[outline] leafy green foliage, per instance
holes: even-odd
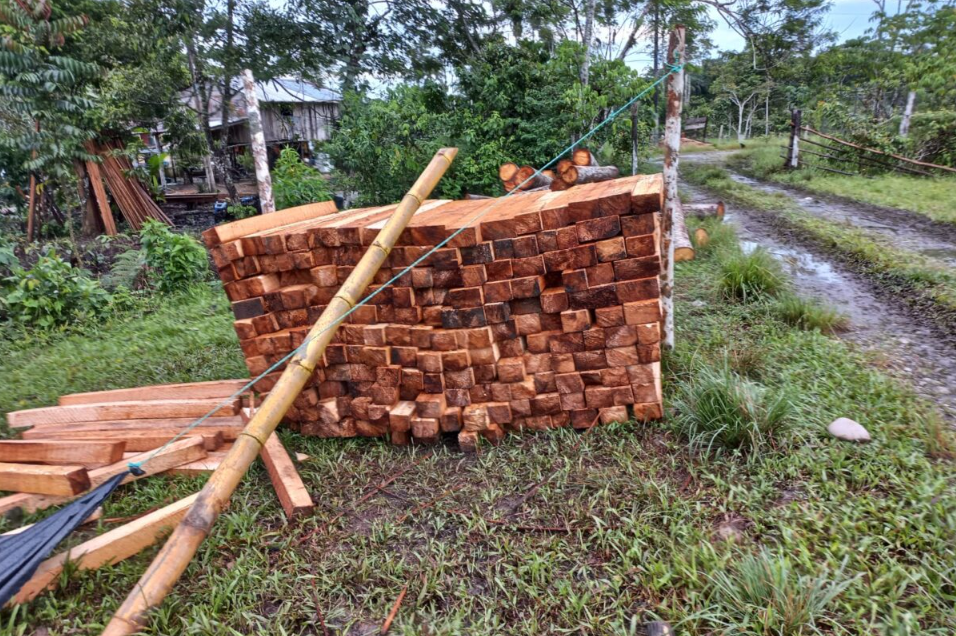
[[[748,254],[737,250],[723,258],[719,283],[721,289],[726,297],[746,302],[767,296],[775,296],[784,290],[787,285],[781,266],[766,249],[759,247]]]
[[[332,200],[331,193],[325,179],[319,171],[305,164],[293,148],[285,148],[281,152],[272,172],[273,191],[276,205],[276,209],[280,210],[310,203]]]
[[[3,132],[0,136],[0,144],[18,155],[21,169],[60,178],[72,178],[72,160],[89,158],[82,144],[93,137],[92,123],[88,119],[88,113],[95,105],[85,87],[87,82],[97,76],[101,69],[95,64],[55,53],[65,42],[65,36],[82,29],[87,21],[83,15],[51,19],[45,3],[29,0],[18,2],[3,0],[0,9],[0,102],[7,117],[0,118]]]
[[[724,628],[745,636],[763,636],[770,633],[779,636],[799,636],[818,633],[817,622],[831,604],[851,583],[838,574],[835,580],[830,580],[825,574],[815,577],[798,575],[788,556],[778,556],[765,550],[755,555],[745,555],[731,572],[719,571],[710,576],[714,603],[709,619]]]
[[[145,261],[149,269],[149,276],[159,290],[165,292],[181,290],[207,277],[209,272],[207,257],[204,249],[196,240],[186,235],[174,233],[164,224],[154,220],[148,220],[141,229],[140,238],[145,255]]]
[[[736,449],[757,450],[769,444],[776,434],[789,425],[793,407],[787,395],[782,391],[774,391],[738,376],[727,365],[720,367],[700,367],[692,378],[681,383],[675,407],[678,413],[677,424],[682,433],[686,435],[694,445],[710,449],[715,446]]]
[[[522,42],[515,46],[488,43],[460,73],[458,93],[450,93],[443,84],[400,85],[380,100],[347,95],[341,120],[327,149],[337,170],[336,178],[343,188],[359,192],[361,205],[398,201],[437,150],[443,146],[459,147],[459,155],[437,188],[437,196],[457,198],[466,193],[502,194],[497,175],[498,166],[506,160],[541,167],[569,145],[569,135],[582,135],[648,84],[621,61],[594,60],[587,88],[580,84],[577,69],[582,50],[575,42],[562,42],[555,51],[539,43]],[[630,118],[623,115],[607,125],[586,143],[614,163],[630,164]],[[648,130],[650,113],[642,109],[639,123],[642,133]]]
[[[235,219],[242,219],[254,216],[258,213],[255,206],[243,205],[230,205],[227,209],[228,213]]]
[[[48,329],[63,326],[70,322],[78,321],[104,313],[110,307],[111,295],[95,280],[91,279],[82,271],[72,266],[53,252],[41,256],[35,265],[28,270],[16,265],[11,275],[5,278],[0,299],[0,314],[20,326],[31,328]]]
[[[102,279],[102,283],[106,288],[115,289],[121,287],[132,290],[141,287],[145,284],[147,270],[145,250],[141,249],[128,249],[117,255],[111,265],[109,274]]]

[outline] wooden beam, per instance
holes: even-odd
[[[219,380],[206,382],[182,383],[110,390],[105,391],[78,393],[61,396],[57,402],[61,406],[130,401],[142,401],[196,399],[223,399],[232,395],[246,384],[249,380],[237,379],[235,380]]]
[[[12,428],[20,428],[45,424],[62,424],[78,422],[92,422],[103,420],[160,418],[194,418],[203,416],[212,411],[212,416],[227,416],[237,414],[240,400],[236,399],[224,404],[219,399],[174,399],[145,402],[137,401],[126,401],[66,406],[47,407],[11,412],[7,414],[8,425]]]
[[[163,472],[171,468],[203,458],[207,454],[201,438],[190,438],[177,441],[157,454],[143,465],[144,475],[138,477],[128,473],[123,482],[128,483],[145,477]],[[19,508],[25,512],[30,513],[70,501],[76,497],[19,493],[0,498],[0,514]],[[115,475],[128,471],[128,461],[123,461],[97,469],[88,472],[91,487],[96,487]],[[153,452],[146,452],[137,456],[133,461],[146,461]]]
[[[303,482],[286,450],[277,436],[273,433],[268,439],[261,451],[261,456],[265,465],[271,481],[286,515],[289,519],[309,513],[313,510],[314,504]]]
[[[90,469],[120,461],[126,445],[124,441],[82,441],[42,440],[0,440],[0,462],[18,463],[65,464],[80,465]]]
[[[226,455],[227,450],[223,450],[209,453],[205,458],[192,462],[178,466],[169,470],[166,474],[171,475],[180,475],[193,476],[206,475],[216,470],[219,466]]]
[[[192,495],[186,498],[98,536],[67,551],[60,553],[41,563],[31,579],[24,584],[16,595],[8,602],[8,606],[28,602],[47,590],[55,588],[67,562],[73,563],[78,570],[94,569],[127,559],[153,544],[163,537],[181,520],[195,500],[198,495]]]
[[[90,486],[90,480],[86,468],[79,466],[52,466],[32,464],[22,464],[0,463],[0,490],[22,493],[30,493],[48,495],[74,495],[87,491]]]

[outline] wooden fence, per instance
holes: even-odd
[[[791,169],[806,167],[844,175],[860,175],[863,168],[875,168],[919,176],[934,176],[940,172],[956,173],[956,168],[934,164],[863,146],[813,129],[802,124],[802,112],[795,109],[792,113],[790,137],[786,155],[780,157],[785,160],[784,168]],[[803,148],[804,143],[814,148]],[[819,159],[825,160],[827,166]]]

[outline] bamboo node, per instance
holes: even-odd
[[[377,239],[370,247],[377,247],[383,251],[386,257],[390,254],[391,250],[391,248],[382,245],[378,243]]]
[[[407,192],[405,196],[410,196],[415,199],[418,203],[419,207],[423,202],[421,198],[412,192],[410,191],[408,192]]]
[[[265,442],[261,440],[257,437],[251,433],[243,431],[238,434],[241,436],[246,436],[251,438],[255,440],[259,444],[260,448],[264,446]]]
[[[334,299],[338,299],[346,303],[349,307],[349,309],[353,309],[355,305],[354,306],[354,302],[347,298],[338,294],[337,294],[332,298]]]

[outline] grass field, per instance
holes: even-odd
[[[374,634],[403,589],[408,589],[391,634],[638,634],[637,625],[656,616],[671,621],[682,635],[951,634],[956,630],[956,473],[945,455],[952,443],[934,424],[932,410],[904,387],[878,373],[840,340],[790,326],[779,306],[786,291],[748,275],[750,302],[728,301],[727,275],[736,267],[734,236],[722,227],[709,248],[677,269],[677,350],[665,359],[666,403],[703,405],[697,379],[732,372],[760,397],[787,404],[775,432],[748,450],[692,450],[681,431],[690,413],[670,413],[666,423],[601,426],[581,435],[567,429],[509,438],[500,446],[466,457],[450,447],[394,448],[375,440],[322,440],[282,434],[289,448],[311,455],[299,468],[318,506],[315,517],[287,525],[261,466],[256,465],[172,595],[150,619],[150,634]],[[87,390],[127,384],[234,376],[242,371],[222,297],[203,291],[98,332],[47,343],[10,345],[0,373],[17,379],[7,387],[3,409],[52,402],[57,391]],[[115,566],[63,577],[60,589],[0,615],[0,634],[97,634],[153,556],[152,551]],[[110,499],[105,517],[134,515],[197,490],[203,479],[153,478],[125,487]],[[836,441],[825,434],[826,423],[844,414],[867,426],[875,441],[863,447]]]
[[[869,204],[911,211],[941,222],[956,223],[956,176],[941,176],[929,178],[890,173],[867,176],[845,176],[806,168],[790,172],[781,170],[783,161],[780,156],[784,151],[782,142],[778,142],[745,149],[730,158],[730,164],[739,169],[758,178],[769,179],[818,193],[835,195]]]

